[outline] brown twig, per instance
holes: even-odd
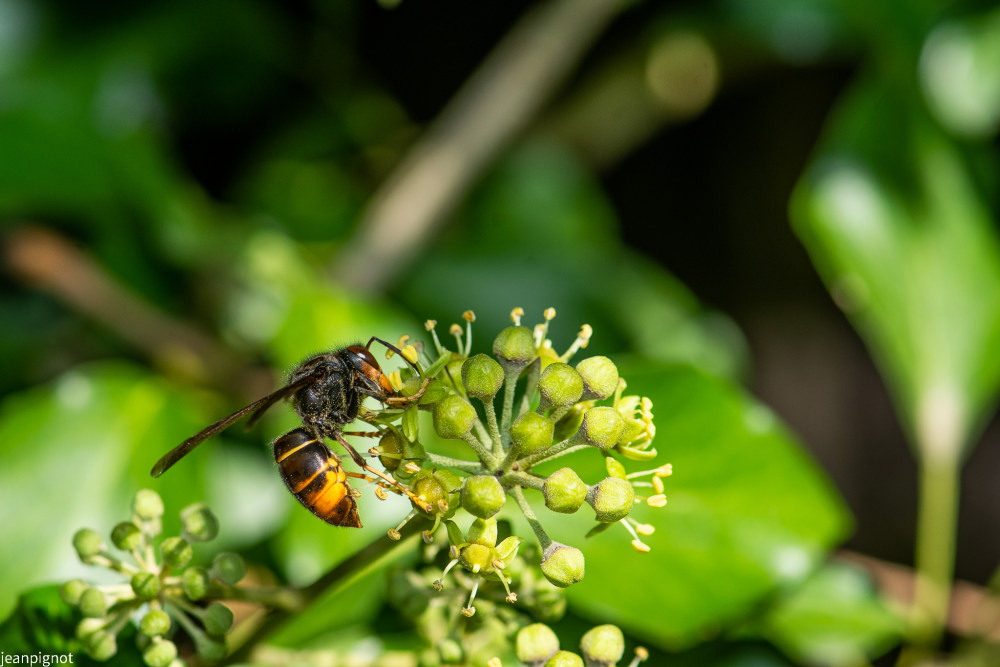
[[[233,386],[265,390],[271,383],[270,375],[265,370],[249,368],[244,360],[195,327],[173,317],[146,301],[113,278],[92,258],[55,232],[38,226],[24,226],[8,234],[0,249],[5,265],[14,277],[29,285],[49,293],[74,310],[94,320],[172,372],[201,382],[222,384],[228,388]]]
[[[357,233],[332,265],[335,280],[364,291],[377,291],[393,279],[427,243],[448,212],[551,97],[605,25],[627,4],[629,0],[552,0],[525,15],[503,39],[433,123],[370,202]]]

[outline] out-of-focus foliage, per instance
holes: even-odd
[[[821,567],[852,523],[837,493],[778,419],[738,387],[752,361],[739,330],[726,316],[707,308],[669,271],[620,241],[620,220],[583,148],[540,125],[494,165],[384,294],[364,295],[329,279],[367,201],[426,123],[371,69],[380,49],[360,38],[387,11],[364,3],[221,2],[158,2],[90,9],[70,3],[0,0],[0,217],[5,243],[28,225],[51,228],[83,250],[87,265],[68,282],[80,290],[41,289],[13,270],[0,288],[0,530],[0,618],[13,612],[23,591],[60,579],[94,576],[75,562],[69,538],[78,527],[110,525],[137,489],[153,483],[170,508],[205,499],[221,519],[220,547],[238,551],[280,581],[306,585],[393,526],[408,511],[404,501],[361,499],[365,530],[334,530],[299,508],[274,471],[265,443],[295,423],[289,409],[277,408],[249,435],[234,427],[152,483],[148,469],[161,454],[205,425],[255,399],[309,353],[374,336],[423,338],[423,319],[449,322],[472,307],[479,331],[497,331],[515,305],[536,317],[547,305],[558,308],[552,338],[570,340],[581,321],[600,332],[589,352],[621,358],[635,389],[655,401],[658,450],[676,466],[646,554],[621,552],[625,535],[609,529],[586,544],[587,578],[569,592],[568,633],[581,623],[613,623],[660,651],[691,650],[701,664],[783,664],[771,646],[795,660],[848,665],[889,649],[902,633],[899,621],[852,570]],[[754,71],[832,61],[860,70],[832,116],[816,157],[799,184],[791,215],[817,268],[870,346],[911,432],[949,427],[953,449],[966,445],[991,412],[1000,380],[1000,272],[995,223],[995,138],[1000,106],[997,14],[952,6],[945,17],[927,4],[776,0],[706,3],[684,11],[639,4],[614,27],[635,35],[625,61],[642,61],[647,47],[681,23],[699,34],[698,48],[718,59],[721,91]],[[421,643],[386,603],[382,563],[336,597],[314,606],[272,640],[287,650],[348,651],[378,636],[388,647],[414,651]],[[113,317],[126,311],[86,279],[92,269],[169,319],[203,335],[239,367],[275,370],[267,385],[254,388],[235,371],[218,373],[192,349],[161,354],[155,330],[139,341],[121,333],[134,323]],[[64,612],[43,588],[29,592],[0,637],[6,651],[58,647],[40,639]],[[627,142],[640,142],[679,117],[660,110]],[[602,65],[587,62],[566,95],[585,88]],[[88,298],[110,308],[111,315],[95,324]],[[52,275],[82,267],[47,265]],[[576,516],[561,528],[579,536]]]

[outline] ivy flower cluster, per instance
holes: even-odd
[[[531,329],[520,324],[524,313],[518,308],[511,312],[512,324],[493,339],[492,354],[471,354],[473,312],[464,313],[465,326],[451,325],[455,350],[442,344],[433,321],[425,323],[433,341],[433,356],[421,345],[413,345],[405,336],[398,347],[411,362],[425,365],[423,394],[418,403],[400,414],[384,416],[382,438],[369,454],[379,457],[385,468],[431,508],[415,505],[407,517],[388,534],[397,540],[404,525],[420,516],[434,521],[423,537],[429,542],[443,524],[450,543],[450,558],[434,588],[441,589],[446,576],[457,566],[474,575],[464,612],[468,617],[475,613],[474,601],[482,579],[497,580],[504,586],[508,603],[518,599],[505,571],[518,553],[523,538],[512,535],[498,542],[497,516],[510,498],[527,520],[541,549],[541,572],[554,585],[565,588],[584,579],[585,559],[580,549],[551,539],[529,503],[526,492],[539,493],[547,509],[556,514],[575,513],[588,504],[598,522],[591,534],[619,524],[632,539],[632,546],[641,553],[650,550],[641,537],[653,533],[653,526],[638,522],[629,515],[638,502],[659,508],[667,503],[662,479],[672,473],[670,464],[648,467],[655,456],[652,405],[648,398],[624,394],[626,385],[613,361],[603,356],[586,357],[571,365],[571,360],[590,343],[592,328],[586,324],[563,354],[556,351],[548,337],[549,324],[556,314],[551,307],[544,312],[543,322]],[[463,441],[477,460],[469,461],[428,451],[419,439],[417,408],[431,411],[434,430],[440,438]],[[543,475],[537,467],[580,450],[592,450],[604,458],[606,476],[588,485],[571,465]],[[393,373],[391,379],[401,393],[415,393],[422,383],[417,375],[407,372],[408,378]],[[464,532],[455,521],[459,508],[474,518]],[[644,470],[628,472],[623,461],[645,462]]]
[[[82,563],[106,568],[124,576],[128,581],[106,585],[90,585],[77,578],[61,585],[60,594],[66,602],[78,608],[83,618],[76,627],[76,638],[90,657],[102,661],[110,659],[118,650],[118,636],[130,621],[138,624],[137,644],[148,667],[181,667],[186,663],[178,657],[178,648],[172,639],[179,625],[193,641],[196,654],[210,660],[222,659],[227,653],[225,637],[234,620],[232,611],[218,599],[252,599],[254,590],[234,586],[246,575],[246,564],[238,554],[219,553],[208,568],[192,565],[193,543],[213,540],[218,532],[218,521],[203,503],[195,503],[181,511],[182,531],[180,535],[161,538],[164,505],[159,495],[152,490],[140,490],[133,499],[131,519],[116,524],[109,535],[117,553],[113,552],[99,533],[89,528],[79,529],[72,541]]]
[[[580,642],[580,653],[561,649],[559,639],[551,628],[540,622],[523,627],[516,636],[516,651],[518,659],[528,667],[615,667],[624,656],[625,646],[623,633],[617,626],[608,624],[594,627],[583,635]],[[648,658],[647,649],[638,646],[628,667],[635,667]],[[488,667],[502,667],[500,660],[495,658]]]

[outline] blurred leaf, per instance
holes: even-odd
[[[78,564],[71,541],[76,529],[89,526],[106,535],[114,524],[128,517],[134,492],[143,487],[155,488],[167,503],[166,527],[180,526],[176,515],[182,506],[199,499],[200,480],[190,469],[164,477],[161,483],[151,479],[148,472],[156,458],[192,433],[201,421],[190,397],[162,380],[126,363],[104,363],[79,368],[48,384],[7,396],[0,405],[0,453],[5,464],[0,469],[0,506],[17,510],[3,512],[0,525],[5,537],[0,547],[0,615],[5,615],[14,603],[18,591],[38,581],[92,575],[93,569]]]
[[[742,38],[754,38],[788,62],[799,64],[812,62],[829,57],[834,53],[842,51],[856,39],[848,24],[845,14],[845,2],[834,0],[761,0],[754,2],[743,2],[739,0],[725,0],[719,4],[724,17],[732,21]]]
[[[576,612],[597,621],[620,624],[625,633],[673,651],[700,642],[749,614],[774,587],[804,579],[849,529],[850,519],[834,489],[768,409],[745,396],[738,388],[693,368],[646,363],[619,364],[629,392],[651,397],[657,430],[656,444],[662,460],[673,463],[674,475],[664,480],[668,502],[665,508],[635,507],[633,518],[655,526],[655,534],[642,539],[652,547],[650,553],[636,553],[625,530],[615,525],[581,546],[586,556],[586,579],[566,591]],[[593,513],[586,507],[575,515],[554,520],[552,513],[540,508],[540,519],[555,538],[575,545],[593,524]],[[607,475],[599,458],[583,451],[575,468],[589,470],[588,484]],[[643,470],[641,463],[627,462],[628,472]]]
[[[901,638],[904,630],[903,619],[892,612],[873,590],[866,573],[848,564],[833,562],[828,564],[803,583],[778,601],[762,620],[761,627],[762,634],[780,647],[797,662],[803,664],[838,665],[866,664],[868,660],[884,653]]]
[[[885,377],[905,425],[922,448],[933,442],[942,452],[958,452],[992,408],[1000,385],[1000,251],[991,214],[975,183],[997,180],[993,163],[978,163],[985,171],[975,175],[959,151],[921,112],[917,103],[870,78],[856,87],[843,101],[829,124],[826,139],[795,193],[791,211],[796,229],[833,296],[863,337]]]
[[[947,21],[935,27],[925,42],[920,61],[920,81],[929,106],[937,119],[952,132],[960,136],[985,138],[995,135],[1000,124],[1000,8],[980,15]]]
[[[75,629],[81,617],[79,611],[65,603],[60,597],[57,586],[51,585],[30,589],[21,595],[12,614],[0,624],[0,645],[6,656],[35,656],[39,653],[50,655],[71,655],[70,662],[76,665],[102,665],[106,667],[130,667],[142,663],[141,653],[137,647],[135,639],[136,627],[128,623],[117,637],[117,652],[110,660],[98,663],[82,652],[82,647],[75,637]]]
[[[59,595],[59,585],[50,585],[29,590],[20,595],[14,612],[0,625],[0,645],[7,654],[60,653],[79,652],[80,645],[73,639],[80,612],[64,602]]]

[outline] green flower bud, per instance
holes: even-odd
[[[104,662],[114,656],[117,651],[117,646],[115,636],[109,632],[103,630],[99,630],[87,635],[82,642],[84,650],[87,654],[95,660]]]
[[[60,597],[68,604],[74,606],[78,605],[83,594],[87,589],[87,584],[80,579],[72,579],[62,584],[59,589]]]
[[[577,548],[554,542],[544,551],[541,566],[542,573],[551,583],[559,587],[564,588],[580,581],[584,578],[585,570],[585,561],[583,553]]]
[[[588,667],[609,667],[617,664],[621,659],[624,653],[625,645],[622,631],[614,625],[607,624],[595,627],[585,633],[581,640],[580,647]]]
[[[77,531],[73,538],[73,544],[81,561],[85,562],[97,555],[106,550],[106,544],[99,534],[93,530],[88,528],[84,528]]]
[[[546,507],[553,511],[563,513],[574,513],[581,507],[586,497],[588,490],[587,486],[573,469],[566,467],[552,473],[546,480],[543,487],[543,493]]]
[[[498,529],[496,520],[493,517],[485,519],[481,518],[474,520],[467,533],[467,541],[473,543],[485,546],[491,548],[495,546],[498,535]]]
[[[583,381],[579,374],[570,366],[562,362],[557,362],[549,365],[543,370],[539,379],[538,388],[544,405],[560,407],[569,406],[580,400],[583,392]]]
[[[206,569],[199,567],[193,567],[184,571],[181,580],[183,590],[186,597],[193,601],[201,600],[207,593],[210,582],[210,576]]]
[[[554,426],[551,420],[533,412],[526,412],[516,419],[510,429],[512,441],[519,447],[520,454],[524,455],[531,454],[551,446],[553,439]]]
[[[112,531],[111,536],[112,543],[119,549],[125,551],[130,551],[139,547],[142,543],[142,534],[140,528],[135,524],[130,521],[126,521],[117,524]]]
[[[592,488],[592,498],[587,498],[592,505],[599,521],[608,523],[620,520],[629,514],[634,503],[635,497],[634,489],[628,481],[615,477],[607,477]]]
[[[95,588],[87,588],[81,595],[79,603],[79,607],[83,616],[89,618],[102,618],[106,615],[107,607],[107,603],[106,598],[103,592]]]
[[[536,350],[532,333],[528,328],[520,326],[510,326],[501,331],[495,339],[493,345],[493,354],[504,369],[506,374],[518,373],[536,357]]]
[[[234,620],[233,612],[224,604],[217,602],[213,602],[206,608],[203,622],[205,629],[210,635],[217,636],[222,636],[232,627]]]
[[[379,457],[380,462],[387,472],[392,472],[400,468],[405,443],[403,438],[394,430],[388,430],[380,437],[378,448],[383,453]]]
[[[543,622],[556,622],[562,619],[566,614],[567,604],[565,590],[543,579],[535,583],[534,599],[530,603],[533,616]]]
[[[177,650],[176,646],[172,641],[161,638],[152,642],[143,652],[143,662],[150,667],[167,667],[177,658]]]
[[[247,567],[245,561],[240,555],[229,552],[223,552],[216,555],[213,561],[212,569],[216,576],[226,584],[231,585],[237,584],[247,574]]]
[[[553,630],[543,623],[535,623],[522,628],[516,635],[516,654],[518,659],[530,667],[536,667],[542,665],[559,650],[559,641]]]
[[[448,511],[445,516],[450,516],[460,503],[460,495],[461,479],[452,471],[445,469],[439,469],[432,472],[422,471],[414,483],[412,489],[415,494],[430,504],[432,509],[432,513],[439,513],[442,502],[447,505]]]
[[[84,618],[76,625],[75,634],[76,639],[82,643],[85,642],[86,638],[103,628],[105,624],[105,620],[101,618]]]
[[[490,400],[499,392],[504,380],[504,372],[502,367],[492,358],[484,354],[478,354],[464,361],[461,372],[462,378],[467,394],[485,401]]]
[[[462,645],[454,639],[446,638],[438,643],[438,653],[443,664],[460,664],[464,662],[465,656]]]
[[[551,657],[544,665],[544,667],[584,667],[583,659],[578,655],[570,651],[560,650]]]
[[[588,400],[602,400],[611,396],[617,388],[619,377],[617,368],[611,360],[603,356],[594,356],[582,360],[577,364],[576,369],[583,381],[584,386],[583,399]]]
[[[617,410],[611,407],[601,406],[588,409],[584,415],[580,428],[575,437],[592,446],[605,450],[612,448],[617,444],[625,426],[625,421]]]
[[[171,624],[170,616],[164,611],[160,609],[152,609],[144,616],[140,622],[139,629],[142,634],[148,637],[152,637],[165,635],[169,631]]]
[[[209,660],[215,661],[220,660],[226,656],[227,652],[225,641],[223,638],[214,638],[198,633],[200,634],[194,637],[197,654]]]
[[[151,520],[161,518],[164,512],[164,505],[162,499],[154,490],[144,489],[137,492],[133,502],[133,511],[140,519],[147,520]]]
[[[496,477],[488,475],[470,477],[466,479],[462,488],[461,497],[462,507],[475,516],[483,519],[491,517],[498,513],[505,503],[506,497],[502,486]]]
[[[160,580],[158,576],[151,572],[140,571],[133,575],[130,582],[132,588],[135,594],[139,598],[145,598],[149,599],[154,598],[160,593]]]
[[[204,503],[195,503],[183,509],[180,514],[184,534],[192,540],[198,542],[206,542],[215,538],[219,530],[219,525],[215,516]]]
[[[461,550],[460,559],[461,564],[469,570],[475,573],[492,570],[492,558],[494,551],[489,547],[479,544],[472,543]]]
[[[188,564],[193,556],[193,550],[189,542],[181,537],[172,537],[164,540],[161,544],[161,551],[164,564],[175,568],[181,568]]]
[[[465,437],[471,430],[478,417],[474,408],[462,397],[452,394],[438,401],[433,407],[433,421],[434,429],[440,437],[447,439],[460,439]]]

